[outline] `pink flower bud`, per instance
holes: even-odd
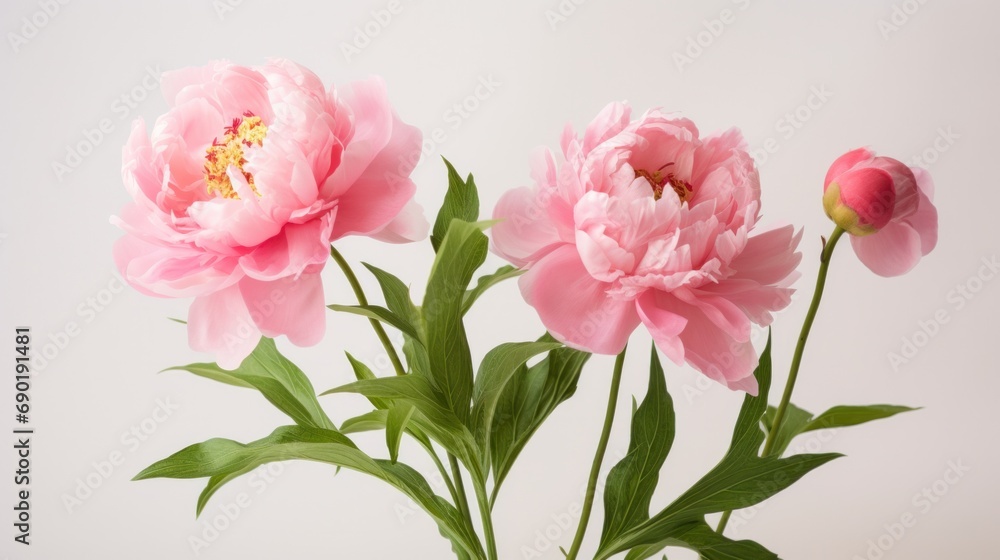
[[[825,213],[840,227],[851,234],[852,245],[862,262],[876,273],[885,276],[895,276],[908,271],[935,246],[937,238],[937,212],[931,200],[933,188],[929,175],[923,169],[914,169],[895,159],[876,156],[866,148],[859,148],[843,155],[832,164],[826,176],[823,199]]]

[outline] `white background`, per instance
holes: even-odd
[[[755,148],[773,137],[777,152],[760,158],[766,224],[793,223],[804,227],[801,293],[775,324],[776,383],[780,388],[811,290],[822,236],[831,230],[819,203],[825,169],[840,153],[863,144],[905,161],[924,156],[936,181],[941,234],[939,247],[905,278],[880,279],[859,264],[846,243],[838,250],[795,400],[814,413],[836,404],[894,403],[925,407],[917,412],[837,433],[830,441],[803,438],[803,446],[846,454],[731,525],[730,536],[758,540],[788,560],[992,558],[998,492],[996,322],[999,282],[978,279],[982,261],[998,253],[997,118],[1000,6],[971,0],[798,2],[774,0],[686,2],[513,2],[403,1],[386,26],[374,22],[388,2],[204,2],[71,2],[49,18],[36,0],[2,3],[2,195],[0,210],[3,330],[30,324],[37,348],[55,356],[33,377],[32,546],[13,544],[13,441],[0,444],[0,555],[16,559],[447,559],[450,548],[427,517],[375,480],[314,464],[290,463],[271,481],[239,479],[218,493],[200,521],[192,515],[203,481],[129,481],[143,467],[191,443],[219,435],[247,442],[287,421],[255,393],[179,373],[155,373],[167,367],[207,359],[188,349],[183,327],[165,319],[186,316],[188,301],[152,299],[128,289],[117,294],[110,247],[121,234],[107,222],[128,199],[120,180],[120,150],[133,117],[151,121],[167,107],[148,74],[219,58],[255,65],[269,56],[287,56],[315,70],[329,84],[380,73],[401,116],[429,134],[438,127],[445,133],[416,170],[417,199],[433,214],[444,191],[443,153],[462,171],[476,173],[485,215],[503,191],[528,182],[527,154],[536,144],[556,147],[565,122],[581,128],[610,100],[629,100],[638,112],[655,105],[683,112],[707,132],[738,125]],[[579,501],[601,424],[612,360],[595,357],[585,371],[576,397],[560,408],[525,450],[495,510],[502,559],[562,557],[544,534],[567,547],[572,535],[557,525]],[[668,380],[678,408],[678,437],[653,504],[661,508],[720,459],[741,396],[701,382],[695,371],[669,366]],[[363,320],[330,314],[328,339],[309,350],[281,345],[323,390],[350,380],[344,348],[386,373],[385,359]],[[501,341],[533,339],[542,328],[512,283],[493,290],[468,318],[476,357]],[[390,247],[349,239],[340,246],[352,263],[364,259],[395,272],[420,289],[431,259],[430,246]],[[628,400],[645,392],[648,336],[634,335],[607,466],[626,449]],[[197,555],[190,544],[243,492],[251,503]],[[68,174],[52,170],[105,118],[113,127]],[[359,398],[335,395],[322,401],[337,422],[364,409]],[[329,302],[352,303],[346,284],[332,265],[324,274]],[[0,432],[13,428],[12,379],[0,382]],[[101,485],[72,508],[66,502],[89,477]],[[894,369],[889,353],[901,353],[906,338],[923,346]],[[599,504],[583,552],[592,555],[602,523]],[[894,538],[886,529],[909,512],[917,524]],[[161,423],[150,419],[160,400],[177,407]],[[98,467],[117,451],[125,461],[102,477]],[[950,484],[942,482],[951,463],[969,470]],[[403,457],[425,469],[419,449],[405,447]],[[142,425],[152,433],[139,442],[122,434]],[[474,98],[483,79],[500,83],[492,93]],[[927,488],[937,500],[928,508],[913,499]],[[461,102],[475,109],[456,121],[450,109]],[[361,439],[372,453],[382,453],[380,437]],[[957,294],[957,284],[978,290],[969,300]],[[936,314],[947,322],[917,334]],[[361,51],[345,57],[344,45],[356,41]]]

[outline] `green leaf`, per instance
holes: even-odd
[[[633,414],[631,428],[631,438],[628,453],[608,474],[604,496],[605,510],[605,520],[601,541],[602,545],[649,519],[649,509],[652,497],[657,485],[660,471],[670,451],[675,435],[675,418],[672,400],[667,389],[664,373],[654,344],[651,353],[649,381],[646,396]]]
[[[214,363],[195,363],[184,366],[167,368],[159,373],[171,371],[186,371],[195,375],[234,386],[254,389],[254,385],[244,380],[239,376],[228,370],[224,370]]]
[[[478,298],[491,287],[505,280],[517,277],[521,275],[526,271],[510,265],[506,265],[501,267],[493,273],[482,276],[478,279],[475,287],[466,291],[463,302],[462,315],[466,314]]]
[[[265,398],[300,425],[321,428],[334,429],[334,425],[319,404],[314,388],[303,372],[293,363],[279,353],[273,340],[264,336],[254,350],[237,369],[230,371],[220,368],[217,364],[199,363],[169,369],[186,371],[207,378],[243,387],[251,387],[260,391]]]
[[[457,219],[452,221],[433,263],[427,288],[421,308],[429,368],[428,379],[443,396],[447,407],[464,423],[469,417],[473,386],[473,365],[465,328],[462,321],[462,298],[475,270],[484,262],[487,251],[487,239],[480,229],[481,224],[471,224]]]
[[[798,455],[784,459],[773,456],[762,458],[759,454],[764,438],[760,425],[767,408],[767,398],[771,382],[770,338],[755,372],[759,387],[759,396],[746,395],[737,420],[730,448],[719,464],[668,506],[645,522],[620,536],[603,544],[596,557],[603,560],[620,552],[643,546],[651,554],[691,528],[691,523],[704,523],[704,515],[748,507],[761,502],[788,487],[810,471],[840,456],[836,454]]]
[[[836,406],[824,412],[811,421],[802,431],[803,432],[832,428],[847,427],[861,424],[875,420],[886,418],[905,412],[918,410],[920,409],[895,405],[878,404],[863,406]]]
[[[386,440],[391,462],[396,464],[398,457],[399,447],[408,423],[415,410],[412,405],[405,403],[401,403],[389,408],[386,423]]]
[[[419,336],[415,325],[384,307],[375,305],[338,305],[334,304],[327,307],[332,310],[340,312],[345,312],[366,317],[372,319],[388,324],[396,328],[405,334],[419,340]]]
[[[789,402],[779,430],[776,435],[769,455],[778,457],[782,456],[794,437],[801,433],[813,418],[813,414]],[[774,406],[769,406],[761,421],[768,435],[772,429],[777,410]]]
[[[698,552],[703,560],[778,560],[778,556],[755,542],[746,540],[738,541],[733,541],[714,531],[705,522],[696,522],[683,526],[677,530],[677,536],[653,546],[634,548],[626,555],[625,560],[644,560],[656,555],[663,547],[672,546],[690,549]]]
[[[413,326],[419,325],[419,311],[412,301],[408,287],[397,277],[385,271],[367,263],[362,263],[375,277],[381,287],[387,308],[393,313]]]
[[[341,433],[346,435],[363,432],[374,431],[385,429],[388,418],[388,409],[380,409],[367,412],[344,421],[340,428]]]
[[[223,484],[239,475],[271,462],[296,459],[316,461],[350,469],[377,477],[398,489],[417,503],[435,519],[442,533],[473,557],[483,558],[482,548],[471,525],[459,512],[444,499],[434,494],[430,486],[420,474],[404,464],[372,459],[360,450],[345,436],[336,431],[298,426],[280,427],[269,436],[248,444],[218,438],[190,446],[152,465],[137,475],[134,480],[163,477],[170,478],[210,478],[209,485],[199,502],[202,508],[208,497]]]
[[[393,401],[389,407],[401,404],[411,404],[416,410],[409,422],[441,444],[446,450],[462,460],[478,480],[482,480],[483,472],[478,466],[480,453],[471,432],[444,403],[442,396],[422,374],[406,375],[359,381],[324,392],[323,395],[338,393],[356,393],[385,401]]]
[[[591,355],[587,353],[568,348],[560,348],[549,352],[543,360],[529,368],[522,365],[505,386],[497,403],[493,418],[490,442],[490,456],[495,484],[490,498],[492,506],[495,502],[502,484],[512,468],[517,458],[530,439],[555,408],[574,394],[583,367]],[[540,342],[554,342],[553,338],[548,335],[540,338]]]
[[[346,356],[353,369],[355,376],[358,380],[365,380],[378,379],[368,366],[354,358],[350,353],[345,351]],[[378,409],[388,409],[390,405],[387,401],[374,397],[367,397],[370,403]]]
[[[457,218],[466,222],[477,222],[479,214],[479,201],[477,189],[471,173],[464,182],[448,159],[443,159],[448,171],[448,188],[442,206],[437,215],[430,238],[434,251],[438,251],[443,241],[452,220]]]
[[[490,350],[482,360],[475,381],[473,396],[474,403],[472,411],[471,424],[473,433],[480,448],[484,453],[484,467],[488,469],[489,463],[488,452],[490,448],[489,442],[493,424],[494,415],[503,390],[513,376],[523,364],[536,355],[562,347],[562,344],[553,342],[518,342],[502,344]]]

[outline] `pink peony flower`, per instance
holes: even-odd
[[[866,148],[859,148],[843,155],[834,162],[826,175],[823,200],[826,213],[838,225],[851,234],[851,243],[860,260],[875,273],[884,276],[898,276],[911,270],[923,256],[929,253],[937,243],[937,212],[932,202],[933,186],[929,173],[922,169],[909,167],[895,159],[876,156]]]
[[[770,324],[773,312],[788,306],[800,254],[795,251],[801,235],[790,226],[750,236],[759,218],[760,196],[758,173],[738,130],[702,138],[692,121],[652,110],[631,123],[629,106],[615,102],[607,106],[587,128],[581,140],[568,126],[561,141],[564,162],[558,167],[548,149],[536,152],[531,166],[535,186],[508,191],[497,204],[493,217],[505,220],[493,227],[494,250],[512,263],[529,269],[520,279],[521,292],[553,336],[573,347],[602,354],[619,354],[640,322],[650,331],[658,347],[677,364],[687,363],[727,387],[755,394],[758,386],[752,374],[758,359],[751,342],[751,323]]]
[[[194,297],[188,320],[189,341],[193,349],[216,353],[220,367],[235,368],[263,336],[286,335],[296,346],[316,344],[325,333],[324,297],[320,273],[329,257],[329,243],[347,235],[367,235],[393,242],[416,240],[426,235],[427,224],[412,198],[415,188],[409,177],[422,141],[419,130],[400,121],[390,106],[380,79],[357,82],[345,93],[327,90],[314,73],[290,61],[274,59],[259,67],[245,67],[223,61],[163,74],[162,87],[171,110],[156,120],[149,139],[142,119],[136,121],[123,153],[123,180],[133,199],[112,222],[128,233],[115,244],[114,258],[124,278],[140,292],[160,297]]]

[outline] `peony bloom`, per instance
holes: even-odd
[[[274,59],[259,67],[240,66],[224,61],[163,74],[162,85],[170,110],[155,121],[150,139],[141,119],[137,121],[123,150],[123,180],[133,200],[111,221],[128,233],[115,244],[114,258],[124,278],[140,292],[160,297],[194,297],[188,320],[189,341],[193,349],[215,353],[220,367],[236,368],[263,336],[285,335],[300,347],[317,343],[325,332],[325,305],[320,272],[328,259],[330,242],[348,235],[368,235],[395,243],[424,237],[428,225],[412,199],[415,187],[408,177],[420,149],[421,132],[399,120],[389,104],[383,83],[376,78],[356,83],[345,93],[326,89],[314,73],[288,60]]]
[[[602,354],[618,354],[640,322],[649,330],[661,351],[679,365],[685,361],[709,377],[733,389],[756,393],[757,385],[752,373],[758,360],[751,342],[751,323],[770,324],[773,312],[788,306],[800,254],[795,251],[800,238],[790,226],[750,236],[760,216],[759,175],[738,130],[701,138],[693,122],[653,109],[631,123],[629,106],[617,103],[607,106],[587,128],[581,139],[568,127],[561,142],[564,161],[559,167],[548,150],[537,151],[531,166],[535,187],[523,187],[506,193],[496,205],[494,217],[505,220],[493,227],[494,250],[512,263],[529,269],[520,279],[521,292],[553,336],[573,347]]]
[[[937,212],[932,202],[933,186],[929,174],[922,169],[909,167],[895,159],[876,156],[866,148],[859,148],[843,155],[834,162],[826,175],[823,200],[826,213],[839,226],[851,234],[852,245],[860,260],[875,273],[884,276],[898,276],[911,270],[921,258],[933,249],[937,241]]]

